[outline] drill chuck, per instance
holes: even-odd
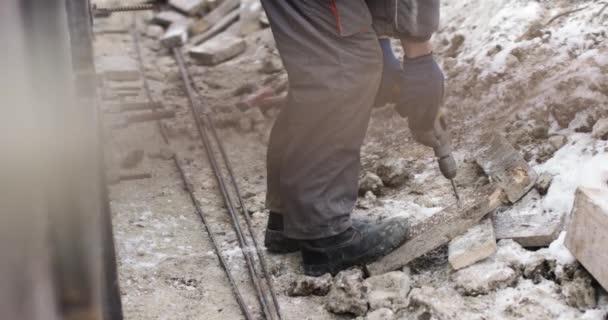
[[[441,158],[438,158],[438,162],[440,170],[444,177],[451,180],[455,178],[457,173],[457,168],[456,163],[453,157],[454,156],[449,155]]]

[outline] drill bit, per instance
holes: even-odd
[[[454,192],[455,198],[456,196],[457,201],[460,201],[460,198],[458,193],[456,187],[455,183],[453,179],[450,179],[451,184]]]

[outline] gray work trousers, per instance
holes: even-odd
[[[285,236],[295,239],[317,239],[339,234],[351,226],[350,215],[357,197],[360,162],[360,149],[368,126],[372,105],[380,83],[382,68],[382,56],[376,35],[372,27],[372,19],[365,0],[262,0],[282,59],[289,77],[289,92],[287,106],[282,109],[271,132],[267,158],[267,206],[271,211],[283,214]]]

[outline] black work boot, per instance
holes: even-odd
[[[289,238],[284,235],[283,216],[281,214],[270,212],[268,219],[265,235],[264,244],[268,251],[268,252],[276,254],[284,254],[296,252],[300,249],[299,241],[294,239]],[[353,226],[364,233],[366,232],[369,227],[369,222],[364,219],[353,219]]]
[[[302,253],[304,273],[310,276],[320,276],[326,273],[336,274],[341,271],[353,266],[366,264],[388,254],[405,242],[408,232],[408,224],[405,218],[393,218],[374,225],[370,223],[363,226],[354,226],[338,235],[322,239],[301,241],[300,248]]]
[[[283,217],[281,214],[270,212],[268,219],[267,226],[265,234],[264,244],[267,249],[269,253],[283,254],[295,252],[299,250],[299,243],[297,240],[286,237],[283,232],[284,229],[283,224]]]

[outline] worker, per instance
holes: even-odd
[[[429,40],[438,27],[439,13],[439,0],[296,0],[262,0],[280,54],[289,77],[288,102],[278,116],[271,133],[267,158],[267,207],[270,211],[266,233],[265,244],[269,252],[280,253],[301,251],[304,274],[315,276],[335,273],[350,267],[371,262],[391,252],[406,241],[408,225],[405,218],[396,218],[382,222],[351,220],[351,213],[357,198],[361,148],[375,100],[387,99],[396,85],[400,90],[397,109],[401,115],[409,117],[409,126],[415,138],[430,146],[434,142],[423,139],[432,128],[443,95],[443,75],[433,57]],[[387,36],[400,39],[405,55],[402,67],[394,55]]]

